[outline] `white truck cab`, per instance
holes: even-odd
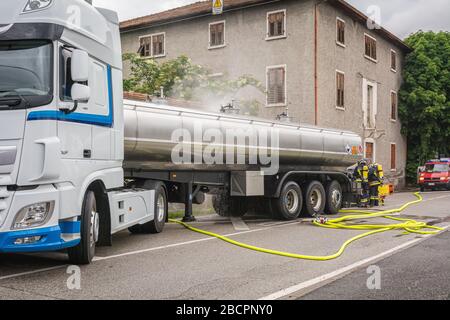
[[[136,224],[153,220],[152,191],[141,190],[132,192],[123,190],[124,176],[122,167],[124,132],[123,116],[122,63],[118,16],[115,12],[94,7],[84,0],[1,0],[0,5],[0,253],[47,251],[69,248],[69,255],[75,263],[89,263],[93,256],[96,243],[109,244],[111,234]],[[123,211],[138,211],[132,219],[127,219]]]

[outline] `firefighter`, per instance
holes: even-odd
[[[354,171],[354,178],[356,183],[360,183],[361,185],[360,203],[359,203],[361,207],[367,207],[369,204],[370,195],[369,194],[369,183],[368,179],[369,175],[369,168],[367,160],[362,160],[358,162]]]
[[[380,206],[379,187],[382,185],[384,176],[382,165],[375,163],[369,167],[369,176],[370,200],[370,206]]]

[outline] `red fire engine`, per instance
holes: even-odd
[[[426,189],[430,189],[435,190],[439,188],[445,188],[450,191],[450,158],[444,158],[446,159],[435,160],[431,160],[427,162],[420,172],[418,178],[418,182],[421,191],[425,191]]]

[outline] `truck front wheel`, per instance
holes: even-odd
[[[95,255],[95,248],[98,241],[99,233],[99,216],[96,203],[95,195],[93,191],[88,191],[85,196],[83,203],[81,218],[81,242],[75,247],[68,249],[68,253],[70,262],[77,265],[81,265],[90,264]]]

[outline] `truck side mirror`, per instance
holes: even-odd
[[[76,83],[72,86],[71,92],[72,100],[76,102],[87,102],[90,98],[90,88],[87,86],[82,84]]]
[[[88,53],[82,50],[75,49],[72,53],[71,62],[71,68],[72,80],[75,82],[84,82],[88,81],[89,73],[89,57]]]
[[[72,109],[66,108],[65,106],[61,106],[59,109],[63,112],[67,114],[73,113],[77,110],[79,102],[87,102],[90,98],[90,87],[82,84],[76,83],[75,82],[72,86],[71,90],[71,94],[74,105]]]

